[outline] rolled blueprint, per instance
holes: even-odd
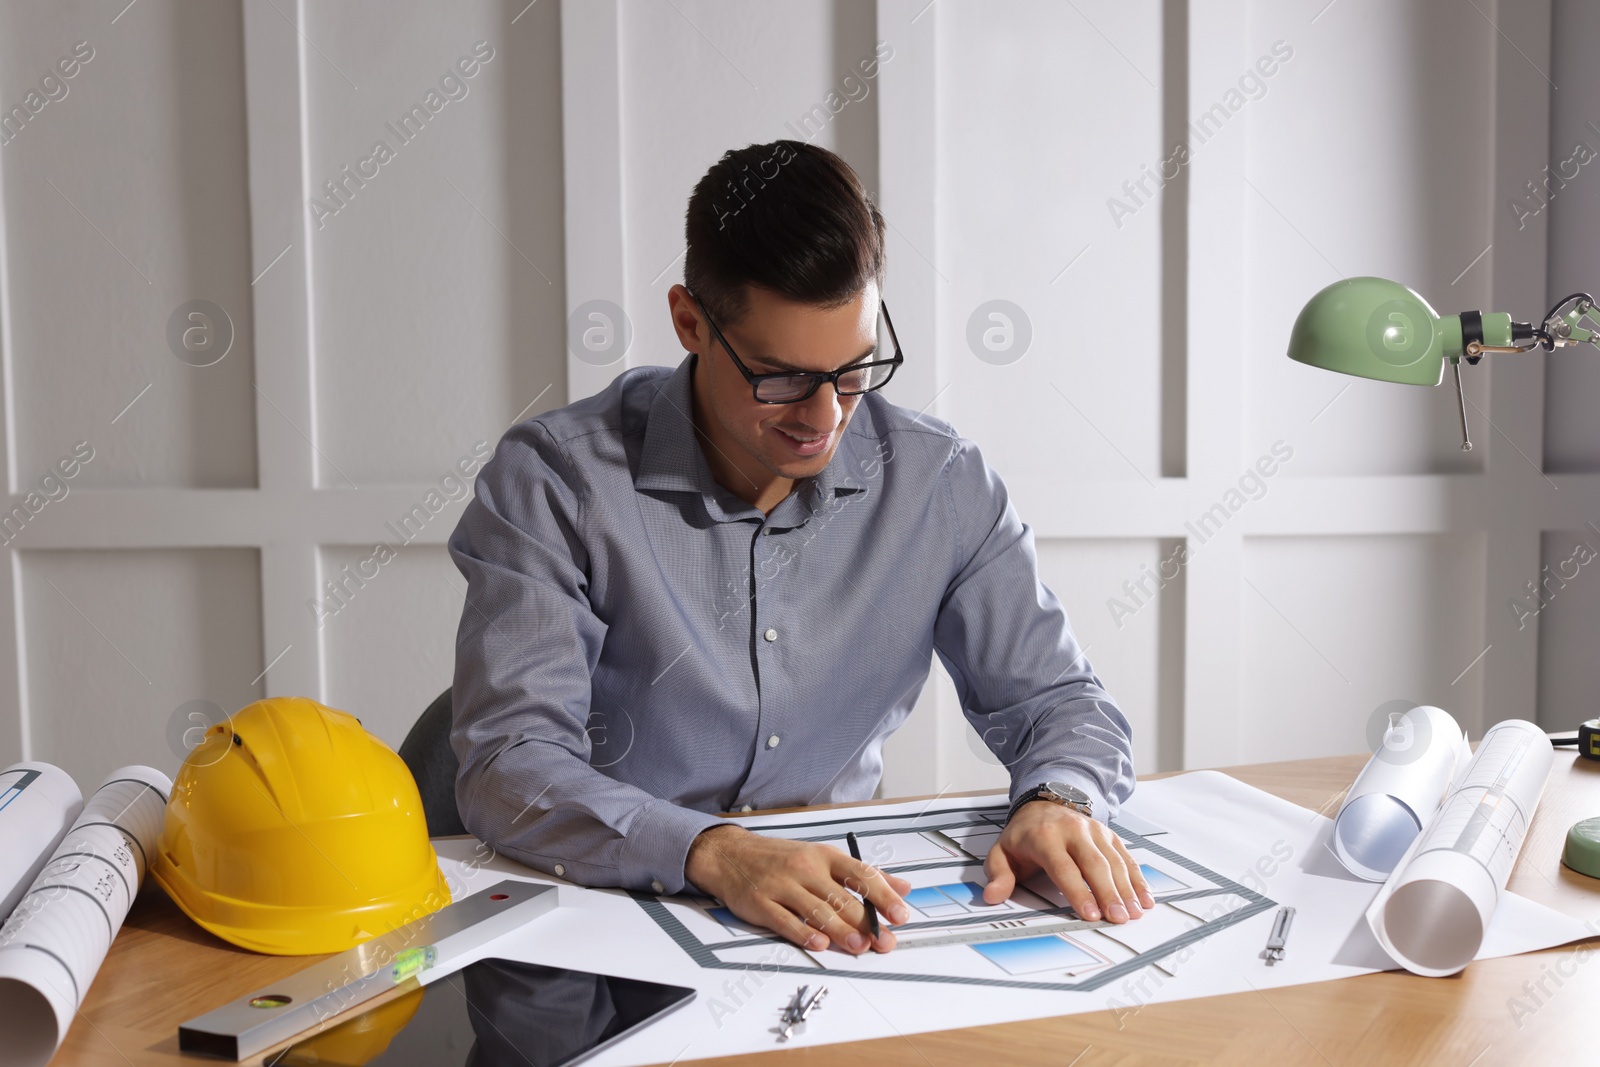
[[[0,932],[0,1067],[43,1067],[59,1047],[137,892],[163,820],[171,783],[164,773],[146,766],[130,766],[114,771],[88,802]]]
[[[1420,975],[1442,977],[1459,972],[1477,953],[1525,837],[1554,761],[1552,744],[1538,727],[1523,720],[1507,720],[1490,728],[1428,829],[1417,839],[1369,907],[1365,918],[1380,944],[1399,964]]]
[[[1462,730],[1452,716],[1436,706],[1417,706],[1393,719],[1386,730],[1381,745],[1354,781],[1335,819],[1330,846],[1346,869],[1366,880],[1380,882],[1389,876],[1414,840],[1426,829],[1444,798],[1454,777],[1472,755]]]
[[[71,777],[53,765],[36,762],[21,762],[0,771],[0,924],[8,917],[78,816],[83,806],[81,792]]]

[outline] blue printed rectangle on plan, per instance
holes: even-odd
[[[1070,971],[1105,962],[1077,944],[1055,934],[1035,937],[979,943],[970,946],[977,952],[1010,974],[1016,975],[1049,971]]]
[[[1140,869],[1144,876],[1152,894],[1158,894],[1183,890],[1191,887],[1164,872],[1157,869],[1147,864],[1139,864]]]
[[[992,906],[983,899],[983,886],[974,882],[961,882],[914,889],[904,897],[905,901],[926,916],[936,918],[961,915],[973,911],[992,909],[997,910],[1010,910],[1012,905],[1004,903]]]
[[[903,897],[905,902],[919,910],[925,911],[930,908],[947,908],[953,902],[936,887],[923,887],[913,889]]]
[[[975,908],[983,908],[990,907],[983,897],[983,887],[976,883],[968,882],[941,885],[937,888],[947,896],[958,903]]]

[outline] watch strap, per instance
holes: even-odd
[[[1018,797],[1008,811],[1006,819],[1007,825],[1022,806],[1034,800],[1044,797],[1048,799],[1047,794],[1054,795],[1055,791],[1049,788],[1049,783],[1042,783],[1027,790]],[[1066,801],[1051,801],[1091,818],[1093,809],[1085,810],[1085,806]]]

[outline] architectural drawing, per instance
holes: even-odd
[[[979,801],[943,800],[918,811],[874,815],[872,808],[765,817],[745,822],[754,831],[774,836],[833,844],[844,851],[846,832],[856,833],[864,860],[910,881],[911,920],[894,928],[899,945],[890,953],[853,956],[841,950],[807,951],[738,918],[716,901],[689,896],[663,897],[633,893],[640,906],[696,963],[711,969],[756,969],[814,975],[954,983],[1066,991],[1092,991],[1150,966],[1171,974],[1171,956],[1227,927],[1274,907],[1276,902],[1163,846],[1164,829],[1132,818],[1112,822],[1143,871],[1158,905],[1139,919],[1118,925],[1080,919],[1052,886],[1036,877],[999,905],[987,905],[982,899],[984,856],[1000,835],[1007,807],[986,797]]]

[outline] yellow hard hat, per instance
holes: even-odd
[[[429,838],[415,779],[397,754],[364,729],[355,717],[303,697],[259,700],[212,727],[184,761],[174,784],[152,866],[153,875],[180,908],[201,926],[229,942],[258,952],[292,955],[342,951],[445,906],[452,898]]]

